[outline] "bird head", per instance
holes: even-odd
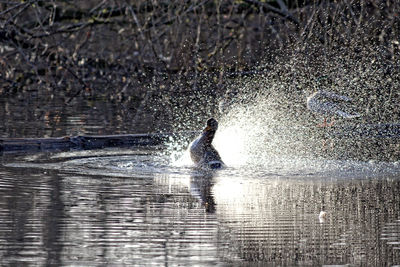
[[[216,131],[218,128],[218,122],[213,118],[211,118],[207,120],[205,131]]]

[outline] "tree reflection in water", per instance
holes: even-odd
[[[368,178],[307,175],[280,175],[243,168],[239,169],[229,168],[210,173],[200,172],[189,167],[173,167],[165,165],[152,154],[119,154],[103,151],[78,157],[77,153],[53,155],[51,159],[27,156],[20,162],[3,158],[3,165],[0,169],[0,254],[3,264],[16,265],[33,263],[62,266],[71,265],[95,266],[108,263],[146,266],[187,265],[197,265],[207,266],[255,263],[277,265],[301,265],[344,264],[368,266],[388,266],[400,263],[399,247],[400,241],[400,181],[397,176],[378,175]],[[321,210],[328,212],[325,221],[321,224],[319,217]]]

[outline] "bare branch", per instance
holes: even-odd
[[[250,4],[265,8],[269,11],[273,12],[292,22],[298,27],[299,25],[299,21],[291,14],[289,12],[286,7],[281,0],[278,2],[282,2],[281,9],[278,9],[267,3],[255,0],[244,0],[244,2],[246,2]]]

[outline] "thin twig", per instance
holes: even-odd
[[[258,7],[263,7],[270,11],[280,15],[286,19],[287,19],[292,22],[298,27],[300,25],[298,20],[291,14],[290,14],[288,10],[280,9],[276,8],[271,5],[267,3],[255,0],[244,0],[244,2],[246,2],[250,4],[260,6]]]

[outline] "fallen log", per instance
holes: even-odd
[[[6,138],[0,139],[0,153],[27,152],[59,151],[74,150],[81,150],[100,149],[110,147],[138,147],[161,146],[173,141],[188,142],[196,136],[199,132],[180,132],[176,133],[164,133],[142,134],[109,135],[89,136],[82,135],[76,136],[71,136],[56,138]]]
[[[396,161],[400,160],[400,124],[348,124],[344,125],[337,125],[327,129],[314,129],[313,133],[313,138],[319,139],[328,144],[335,144],[332,148],[328,149],[325,147],[315,149],[315,155],[327,158],[350,158],[362,160],[371,160],[369,159]],[[58,151],[81,150],[99,149],[111,147],[161,147],[169,143],[179,143],[184,147],[200,133],[195,131],[186,131],[188,132],[139,134],[88,136],[84,135],[55,138],[0,138],[0,154],[19,153],[32,153]]]

